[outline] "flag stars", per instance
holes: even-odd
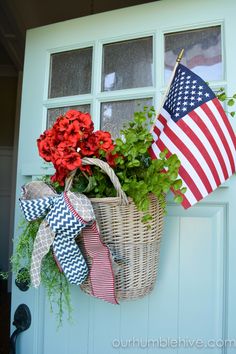
[[[209,93],[205,93],[204,95],[205,97],[209,97],[210,96]]]
[[[197,101],[201,102],[199,101],[202,101],[202,98],[200,97],[198,97],[197,100]]]

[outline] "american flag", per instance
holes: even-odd
[[[183,186],[187,188],[182,204],[184,208],[190,207],[205,197],[223,183],[235,172],[236,142],[236,137],[222,106],[214,93],[202,79],[183,65],[179,64],[176,71],[168,94],[162,109],[156,120],[153,131],[153,141],[150,152],[152,158],[158,158],[160,152],[167,148],[168,152],[167,157],[174,153],[179,157],[181,164],[179,171],[179,176],[183,182]]]

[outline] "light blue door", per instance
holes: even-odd
[[[18,197],[23,183],[45,173],[42,161],[37,154],[36,139],[60,112],[69,107],[76,107],[90,111],[97,129],[100,125],[105,129],[112,129],[115,133],[124,119],[128,119],[139,103],[154,103],[157,108],[179,49],[185,47],[186,51],[183,63],[201,75],[215,89],[223,86],[230,93],[236,89],[235,49],[234,36],[236,28],[235,17],[236,4],[233,0],[222,1],[211,0],[187,1],[164,0],[139,6],[82,18],[31,30],[27,34],[21,117],[17,191]],[[74,324],[70,324],[65,320],[62,328],[57,331],[55,315],[51,314],[43,289],[21,292],[13,283],[12,313],[20,303],[26,303],[32,312],[32,324],[29,330],[22,334],[18,343],[18,354],[68,354],[155,353],[175,354],[190,353],[236,353],[236,281],[235,277],[236,259],[236,228],[234,224],[236,205],[236,176],[199,204],[187,211],[169,202],[161,251],[161,258],[157,283],[153,292],[141,300],[123,302],[117,307],[85,295],[78,287],[71,286],[74,315]],[[18,204],[16,210],[16,225],[20,216]]]

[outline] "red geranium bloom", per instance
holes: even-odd
[[[81,112],[76,110],[70,110],[66,112],[64,116],[71,121],[73,121],[79,118],[81,114]]]
[[[79,124],[77,120],[74,120],[69,126],[64,135],[64,138],[70,142],[73,146],[76,146],[81,138],[82,133],[81,133]]]
[[[66,117],[61,117],[59,121],[58,128],[58,130],[63,132],[67,130],[69,126],[69,122],[68,119],[64,118]]]
[[[87,138],[93,131],[94,127],[94,125],[91,119],[91,117],[89,113],[81,113],[80,117],[79,118],[80,129],[83,134],[83,138]]]
[[[71,141],[64,141],[60,143],[59,143],[57,147],[57,151],[59,155],[63,156],[73,153],[71,152],[75,152],[75,150],[71,143],[69,142]]]
[[[38,139],[37,142],[37,143],[39,154],[44,160],[48,162],[52,161],[51,151],[49,141],[46,139],[42,140]]]
[[[80,149],[81,149],[80,151],[83,156],[89,156],[96,155],[96,153],[98,150],[97,140],[95,135],[93,132],[89,137],[88,139],[82,141],[79,145]]]
[[[115,167],[116,165],[115,159],[119,157],[121,155],[117,154],[119,153],[113,154],[110,152],[109,151],[106,155],[106,159],[108,164],[112,167]]]
[[[60,167],[56,169],[56,173],[52,176],[51,177],[51,181],[53,182],[57,182],[62,186],[64,186],[65,180],[69,172],[68,170],[61,166],[62,167]]]
[[[81,166],[82,165],[82,161],[80,156],[79,153],[75,152],[65,156],[62,161],[63,166],[67,169],[69,170],[73,170]]]
[[[98,148],[104,150],[105,152],[112,151],[114,148],[113,142],[111,136],[112,135],[108,132],[104,132],[100,130],[98,131],[96,131],[95,134],[97,140]]]

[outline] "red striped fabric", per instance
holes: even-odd
[[[187,188],[182,205],[187,208],[195,204],[216,189],[219,185],[223,183],[235,172],[236,142],[235,134],[223,109],[219,101],[211,90],[202,79],[180,64],[173,79],[170,90],[163,107],[155,123],[153,131],[153,142],[150,151],[151,158],[158,158],[160,152],[167,148],[168,150],[168,156],[175,154],[179,157],[181,164],[179,175],[183,182],[183,186]]]

